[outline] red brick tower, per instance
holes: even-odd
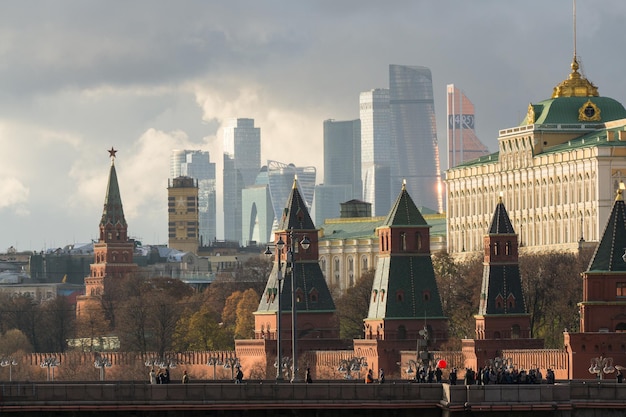
[[[587,269],[582,275],[583,283],[582,300],[579,304],[580,314],[580,332],[576,333],[565,332],[564,337],[565,348],[569,356],[570,370],[569,379],[588,379],[600,376],[604,378],[614,378],[614,373],[603,370],[611,371],[610,364],[626,366],[626,206],[623,199],[623,183],[621,183],[603,234]],[[605,363],[599,368],[600,374],[589,373],[591,363],[596,359]]]
[[[94,244],[94,263],[90,265],[90,276],[85,277],[85,295],[77,298],[77,317],[83,315],[90,308],[100,309],[101,296],[105,293],[110,278],[115,279],[136,271],[137,265],[133,263],[134,241],[128,238],[127,229],[128,228],[123,211],[121,197],[114,162],[117,150],[112,147],[109,151],[111,162],[110,170],[103,212],[99,227],[100,234],[98,242]]]
[[[466,366],[476,369],[484,365],[489,360],[501,356],[502,349],[535,349],[543,347],[543,339],[530,339],[530,315],[526,310],[520,275],[518,255],[518,238],[514,230],[505,207],[500,196],[496,207],[488,233],[484,237],[484,267],[478,313],[475,317],[476,332],[475,340],[467,339],[463,340],[463,350],[466,357]]]
[[[367,357],[369,365],[376,371],[381,367],[390,371],[397,368],[401,350],[414,350],[419,346],[420,351],[437,349],[439,345],[447,340],[448,320],[444,316],[438,288],[436,283],[430,250],[430,228],[403,184],[402,189],[384,222],[377,230],[379,238],[379,253],[370,301],[368,316],[364,319],[365,340],[354,340],[355,355]]]

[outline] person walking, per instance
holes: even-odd
[[[237,367],[237,372],[235,378],[235,383],[240,384],[242,383],[243,377],[243,373],[241,369],[241,367]]]
[[[189,378],[186,369],[183,373],[182,379],[182,383],[185,384],[187,384],[189,382]]]
[[[385,382],[385,378],[384,369],[382,368],[380,368],[379,372],[379,376],[378,380],[381,384]]]
[[[365,383],[368,384],[372,383],[374,382],[373,371],[371,368],[366,375],[365,379]]]
[[[152,368],[149,373],[149,380],[150,384],[157,384],[157,376],[154,370],[154,368]]]
[[[306,370],[305,379],[306,383],[312,383],[312,379],[310,369],[311,368],[307,368]]]

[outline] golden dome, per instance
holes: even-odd
[[[579,66],[576,56],[574,56],[571,66],[572,72],[570,73],[568,78],[555,87],[551,98],[566,97],[599,97],[598,88],[585,78],[578,72]]]

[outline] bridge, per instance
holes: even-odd
[[[626,412],[626,384],[600,381],[574,381],[549,385],[502,385],[472,386],[441,384],[422,384],[393,381],[383,384],[365,384],[361,382],[339,382],[335,381],[291,384],[272,381],[249,381],[244,384],[199,382],[156,385],[134,382],[74,383],[4,383],[0,385],[0,414],[10,416],[67,415],[149,416],[204,415],[210,413],[225,416],[317,416],[322,417],[339,415],[364,417],[409,416],[419,415],[428,417],[479,416],[557,416],[561,417],[624,416]]]

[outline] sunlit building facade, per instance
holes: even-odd
[[[186,176],[195,179],[197,183],[198,203],[198,223],[199,221],[198,238],[201,245],[207,245],[216,239],[216,164],[210,161],[210,155],[208,151],[192,150],[172,150],[170,158],[170,179]]]

